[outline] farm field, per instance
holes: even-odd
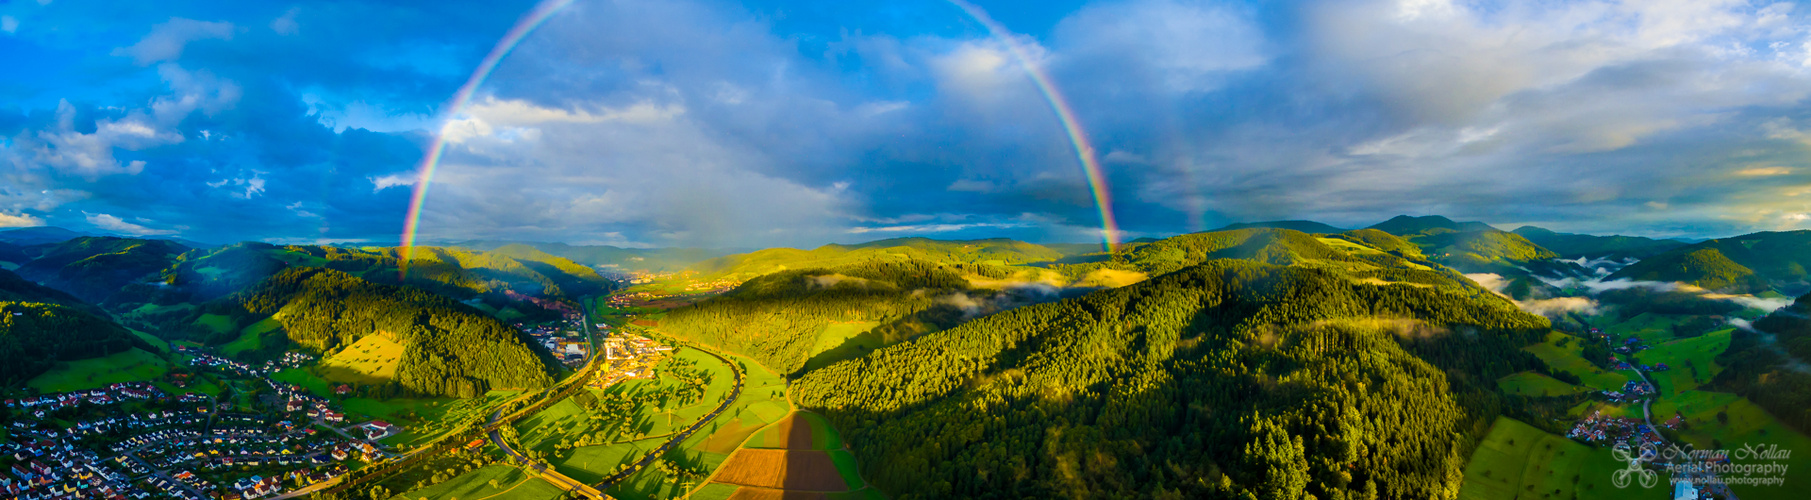
[[[796,411],[752,436],[724,462],[700,491],[726,498],[825,498],[881,496],[861,479],[858,463],[846,449],[840,435],[818,414]]]
[[[1498,385],[1503,391],[1521,396],[1540,397],[1566,395],[1589,391],[1587,389],[1564,382],[1543,374],[1534,372],[1522,372],[1506,376],[1498,380]]]
[[[449,480],[423,488],[394,496],[391,500],[446,499],[479,500],[550,500],[558,498],[565,492],[544,480],[532,476],[512,466],[502,465],[491,465],[467,472]],[[489,483],[494,480],[499,484],[494,489]]]
[[[1626,374],[1603,370],[1590,362],[1583,357],[1581,343],[1587,340],[1557,332],[1550,332],[1544,342],[1529,346],[1523,349],[1540,358],[1552,369],[1571,373],[1580,377],[1583,386],[1597,390],[1618,390],[1630,379]]]
[[[791,409],[785,398],[783,379],[750,359],[728,355],[732,361],[744,366],[745,384],[741,397],[706,427],[688,438],[662,457],[677,466],[707,476],[722,465],[743,442],[762,428],[785,417]],[[674,485],[657,467],[650,467],[633,474],[608,492],[613,496],[626,499],[667,498],[681,496],[696,483]],[[639,458],[650,446],[632,455]]]
[[[1545,432],[1514,419],[1499,417],[1468,463],[1458,497],[1462,500],[1509,500],[1522,498],[1635,499],[1669,499],[1671,491],[1662,485],[1650,490],[1615,488],[1611,482],[1613,472],[1620,467],[1609,449],[1589,446]]]
[[[133,348],[127,351],[108,356],[67,362],[28,381],[27,386],[46,392],[64,392],[97,388],[118,382],[151,381],[169,372],[169,362],[162,357],[138,348]]]

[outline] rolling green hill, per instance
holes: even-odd
[[[1457,232],[1466,232],[1496,230],[1484,222],[1457,222],[1443,216],[1433,215],[1418,217],[1400,215],[1386,221],[1372,226],[1366,229],[1375,229],[1399,236],[1407,236],[1426,233],[1436,230],[1445,230]]]
[[[171,241],[108,237],[77,237],[51,247],[31,261],[20,266],[17,271],[21,276],[67,292],[86,301],[100,304],[130,284],[158,280],[160,272],[171,265],[188,249]]]
[[[1623,236],[1599,236],[1582,234],[1560,233],[1533,226],[1523,226],[1511,232],[1523,237],[1536,244],[1553,251],[1565,258],[1576,258],[1581,257],[1622,259],[1631,257],[1636,258],[1644,258],[1689,244],[1678,240]]]
[[[1728,238],[1710,240],[1670,250],[1629,266],[1612,275],[1611,279],[1625,278],[1639,280],[1678,281],[1714,290],[1724,290],[1742,293],[1758,293],[1773,289],[1802,291],[1811,279],[1806,270],[1811,264],[1811,230],[1786,232],[1763,232]]]
[[[1458,489],[1465,458],[1495,418],[1497,378],[1541,365],[1519,348],[1545,336],[1550,325],[1453,273],[1338,238],[1318,238],[1290,230],[1247,230],[1174,237],[1133,251],[1127,261],[1163,274],[1141,283],[990,315],[809,372],[793,385],[799,405],[827,415],[846,435],[861,463],[874,465],[862,475],[884,490],[924,497],[1229,498],[1445,498]]]
[[[30,282],[9,271],[0,270],[0,361],[0,387],[24,382],[52,368],[59,362],[101,357],[126,351],[137,345],[151,349],[129,331],[108,320],[104,312],[66,293]]]
[[[570,245],[562,243],[494,241],[490,240],[475,240],[453,243],[448,245],[482,251],[487,251],[511,245],[526,245],[555,256],[562,257],[583,265],[596,267],[613,266],[628,271],[670,272],[682,270],[694,264],[733,253],[729,250],[693,248],[626,248],[604,245]]]
[[[299,345],[327,354],[374,336],[401,347],[393,381],[399,387],[418,394],[472,397],[492,389],[539,389],[551,384],[549,363],[530,348],[519,333],[484,313],[453,300],[418,289],[373,283],[339,271],[317,268],[292,268],[273,275],[255,288],[227,299],[229,307],[213,306],[207,309],[232,313],[233,331],[267,317],[281,322],[288,337]]]
[[[704,278],[748,279],[789,269],[828,268],[877,260],[898,262],[910,260],[918,260],[943,264],[977,264],[1005,266],[1055,261],[1064,257],[1063,253],[1044,246],[1006,239],[962,240],[935,240],[924,238],[898,238],[853,245],[830,244],[811,250],[775,248],[717,258],[691,266]]]
[[[1347,230],[1319,222],[1302,220],[1284,220],[1276,221],[1236,223],[1206,232],[1219,232],[1242,229],[1268,228],[1277,229],[1289,229],[1311,234],[1327,234],[1343,232]]]

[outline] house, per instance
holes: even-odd
[[[361,425],[361,428],[365,429],[371,440],[390,434],[396,430],[395,426],[383,420],[375,420]]]

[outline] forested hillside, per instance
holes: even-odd
[[[1717,384],[1752,400],[1786,423],[1803,432],[1811,433],[1811,360],[1811,329],[1811,294],[1797,299],[1793,305],[1775,312],[1754,324],[1753,328],[1736,331],[1728,349],[1716,359],[1726,369],[1717,376]]]
[[[1451,498],[1458,488],[1464,459],[1500,407],[1493,382],[1501,376],[1540,365],[1518,348],[1544,336],[1549,324],[1448,270],[1428,268],[1372,247],[1350,248],[1292,231],[1249,230],[1172,238],[1139,248],[1130,261],[1167,274],[1134,285],[994,314],[807,373],[794,387],[800,404],[826,413],[850,438],[871,482],[904,498],[983,497],[1093,498]]]
[[[17,271],[21,276],[67,292],[88,302],[101,303],[129,285],[159,278],[158,273],[172,265],[177,257],[187,251],[187,247],[168,241],[110,237],[78,237],[55,245],[21,266]]]
[[[1785,232],[1763,232],[1729,238],[1710,240],[1670,250],[1629,266],[1612,275],[1612,279],[1679,281],[1709,289],[1745,293],[1758,293],[1771,289],[1801,293],[1811,284],[1811,277],[1805,269],[1811,264],[1811,230]]]
[[[735,290],[705,302],[672,310],[660,324],[664,332],[719,346],[750,356],[781,373],[794,373],[818,356],[857,356],[874,347],[890,344],[922,333],[954,325],[977,308],[1007,298],[1009,291],[972,290],[958,268],[920,260],[897,262],[877,260],[829,269],[803,269],[778,272],[750,280]],[[847,343],[850,348],[836,350]]]
[[[0,270],[0,361],[0,387],[28,380],[55,366],[57,362],[105,356],[124,351],[142,342],[124,328],[107,319],[104,312],[65,293],[29,282],[9,271]]]
[[[227,299],[238,308],[234,316],[240,326],[268,316],[281,322],[291,341],[319,352],[330,352],[376,334],[405,347],[394,381],[401,388],[419,394],[470,397],[498,388],[542,388],[551,383],[548,363],[531,350],[518,332],[484,313],[453,300],[418,289],[373,283],[339,271],[317,268],[292,268],[276,274],[254,289]]]
[[[1644,258],[1676,248],[1687,245],[1687,243],[1679,240],[1623,236],[1602,236],[1566,233],[1560,233],[1533,226],[1524,226],[1511,231],[1534,243],[1557,253],[1564,258],[1610,258],[1615,259]]]

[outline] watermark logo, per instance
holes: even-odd
[[[1612,475],[1612,484],[1618,488],[1627,488],[1633,483],[1639,483],[1642,488],[1653,488],[1659,481],[1658,473],[1643,466],[1644,462],[1652,460],[1657,454],[1651,445],[1645,444],[1641,445],[1638,451],[1632,449],[1625,443],[1619,443],[1612,450],[1612,456],[1617,460],[1628,464],[1626,468],[1615,471]]]

